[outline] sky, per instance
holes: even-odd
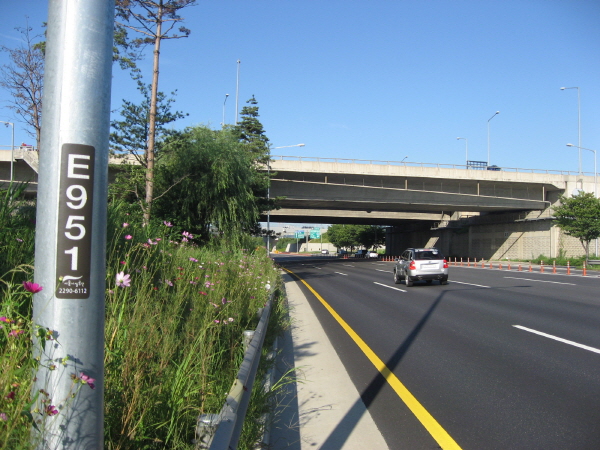
[[[220,128],[225,98],[225,122],[235,122],[237,72],[239,63],[239,110],[252,95],[258,101],[260,119],[273,148],[302,143],[306,146],[271,150],[274,155],[451,164],[465,164],[467,145],[469,160],[487,161],[489,128],[490,164],[502,167],[578,171],[578,151],[565,145],[579,143],[578,105],[580,105],[581,146],[600,151],[600,1],[594,0],[279,0],[198,0],[195,6],[180,11],[191,33],[188,38],[162,42],[159,90],[166,92],[177,90],[175,108],[190,115],[174,124],[176,128],[202,124]],[[48,12],[48,0],[0,0],[0,45],[15,47],[21,37],[14,28],[28,24],[40,33]],[[113,68],[112,107],[116,119],[122,99],[141,100],[131,77],[115,64]],[[15,118],[7,106],[8,93],[0,90],[0,120],[12,122]],[[582,168],[587,172],[594,171],[594,154],[582,150]],[[21,123],[16,123],[15,142],[33,143]],[[147,48],[142,68],[146,80],[150,82],[152,48]],[[10,146],[10,129],[0,125],[0,147]],[[8,64],[6,53],[0,53],[0,65]]]

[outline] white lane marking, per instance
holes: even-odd
[[[389,273],[393,273],[393,272],[388,270],[376,269],[376,271],[384,272]]]
[[[343,264],[344,266],[351,267],[356,267],[351,264]]]
[[[600,353],[600,349],[581,344],[555,336],[542,332],[528,328],[518,325],[513,325],[513,327],[532,333],[545,337],[577,347],[596,353]]]
[[[470,283],[455,281],[457,280],[452,280],[451,283],[455,283],[467,285],[479,287],[486,288],[492,288],[489,286],[487,286]]]
[[[386,285],[381,283],[375,282],[373,283],[387,288],[388,288],[396,290],[403,292],[407,292],[407,291],[402,289]]]
[[[525,278],[513,277],[503,277],[505,278],[521,280],[538,282],[545,283],[561,284],[566,285],[577,285],[573,283],[561,282],[551,281],[543,280],[529,279]]]
[[[347,274],[339,272],[333,272],[344,276],[349,276]]]

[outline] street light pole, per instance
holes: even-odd
[[[573,145],[574,144],[567,143],[569,144],[565,144],[569,147],[574,147],[579,149],[580,150],[586,150],[590,151],[594,153],[594,193],[596,198],[597,196],[597,165],[596,150],[591,149]]]
[[[467,138],[457,137],[457,140],[465,140],[466,150],[466,164],[468,170],[468,140]],[[489,157],[488,155],[488,159],[489,161]]]
[[[267,211],[267,257],[271,256],[270,255],[270,210],[269,206],[270,200],[270,165],[271,164],[267,163],[268,175],[268,181],[267,198],[268,202],[267,207],[269,208]],[[306,145],[302,143],[303,144],[298,144],[286,146],[274,147],[274,149],[293,147],[302,147]]]
[[[2,123],[13,126],[12,127],[12,133],[11,150],[11,154],[10,173],[10,180],[11,184],[12,184],[14,177],[14,127],[14,123],[2,121],[0,121],[0,123]]]
[[[575,147],[579,149],[580,152],[583,148],[583,150],[587,150],[593,152],[594,154],[594,195],[596,199],[597,197],[597,167],[596,150],[591,149],[573,145],[573,144],[568,143],[567,146],[571,147]],[[596,257],[598,254],[598,239],[596,239],[595,246],[595,251]]]
[[[579,174],[582,174],[582,165],[581,148],[582,150],[581,143],[581,128],[580,99],[580,88],[578,87],[562,87],[559,89],[563,90],[570,89],[577,89],[578,99],[578,137],[579,159]]]
[[[238,58],[237,63],[237,68],[236,89],[236,113],[235,124],[236,126],[238,122],[239,102],[239,87],[240,67],[241,62]]]
[[[490,165],[490,122],[494,117],[500,113],[500,111],[496,111],[494,115],[489,119],[488,118],[487,124],[488,144],[487,167],[488,166]]]
[[[226,94],[223,105],[223,113],[222,128],[226,127],[225,126],[225,120],[226,102],[229,95],[230,94]]]

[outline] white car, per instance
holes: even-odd
[[[366,258],[372,258],[377,259],[379,258],[379,254],[376,252],[371,251],[366,254]]]

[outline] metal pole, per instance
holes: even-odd
[[[466,164],[468,170],[468,160],[469,162],[468,155],[468,140],[467,138],[457,137],[457,140],[461,140],[461,139],[465,140],[466,148]],[[488,159],[489,161],[489,156]]]
[[[241,62],[238,58],[237,63],[237,71],[236,92],[236,113],[235,124],[237,125],[238,121],[239,107],[239,87],[240,67]]]
[[[14,179],[14,123],[12,123],[12,131],[11,150],[11,158],[10,173],[10,177],[11,185]]]
[[[14,179],[14,131],[14,123],[10,122],[0,121],[0,123],[3,123],[8,124],[12,126],[12,132],[11,149],[11,153],[10,172],[10,181],[12,185],[12,183]]]
[[[487,124],[488,146],[487,165],[488,167],[490,164],[490,122],[496,115],[500,113],[500,111],[496,111],[496,112],[489,120],[488,118]]]
[[[226,94],[225,99],[223,105],[223,113],[222,128],[226,127],[225,126],[225,120],[226,114],[225,116],[226,106],[226,101],[229,95],[230,94]]]
[[[582,174],[582,164],[581,145],[582,147],[581,138],[581,123],[580,102],[580,91],[579,87],[577,87],[578,99],[578,137],[579,155],[579,173]]]
[[[107,191],[113,33],[114,21],[114,0],[49,0],[43,114],[43,125],[38,192],[35,250],[35,281],[44,289],[34,295],[33,312],[34,355],[39,361],[33,391],[37,398],[32,409],[37,427],[32,432],[33,446],[39,449],[103,449],[103,415],[104,299],[106,284],[105,254],[106,250]],[[41,345],[36,333],[41,328],[52,334],[54,340]],[[85,382],[86,377],[94,379],[95,389]]]
[[[270,208],[269,204],[270,200],[270,166],[271,165],[267,164],[268,172],[268,183],[267,198],[268,202],[267,207],[268,207],[267,214],[267,257],[271,256],[270,255]]]
[[[578,87],[563,87],[559,88],[562,90],[571,89],[577,89],[578,99],[578,146],[579,150],[578,154],[579,160],[578,162],[579,166],[578,168],[580,176],[582,173],[582,159],[581,148],[582,150],[581,141],[581,127],[580,98],[580,88]]]

